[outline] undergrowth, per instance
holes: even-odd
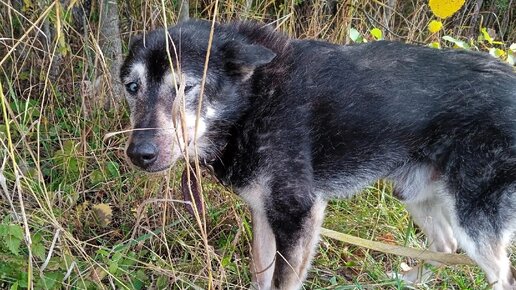
[[[110,69],[113,60],[104,57],[100,28],[102,3],[94,1],[2,1],[0,9],[0,289],[207,289],[239,289],[249,287],[249,248],[252,237],[250,216],[247,207],[239,198],[207,176],[202,183],[206,204],[207,246],[203,243],[198,224],[184,209],[177,189],[182,165],[166,174],[148,176],[129,167],[124,158],[126,134],[106,135],[128,129],[128,113],[113,88],[119,81]],[[478,10],[474,1],[468,2],[452,17],[440,18],[432,14],[426,1],[359,1],[351,0],[329,1],[228,1],[218,3],[217,20],[246,19],[269,22],[293,37],[322,39],[341,44],[389,39],[433,46],[486,51],[506,62],[513,64],[516,34],[513,1],[484,1]],[[322,238],[305,288],[313,289],[488,289],[483,273],[477,267],[459,266],[436,269],[433,279],[419,285],[407,285],[389,274],[398,272],[420,261],[376,252]],[[332,200],[328,206],[325,227],[373,240],[419,248],[426,248],[424,237],[412,223],[407,212],[391,194],[391,184],[380,180],[350,200]],[[119,1],[120,33],[125,52],[129,41],[133,36],[177,21],[180,1]],[[210,19],[214,16],[215,1],[191,1],[190,8],[191,17]]]

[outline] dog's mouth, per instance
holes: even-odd
[[[199,139],[203,134],[206,126],[202,120],[199,126],[198,136],[194,133],[197,128],[192,125],[196,119],[195,117],[186,118],[188,122],[183,130],[149,131],[134,131],[129,140],[126,150],[126,155],[129,162],[139,169],[148,173],[157,174],[167,172],[176,164],[178,160],[187,159],[181,180],[181,189],[186,209],[191,215],[202,214],[204,210],[199,184],[199,176],[192,170],[192,166],[188,166],[188,162],[201,157],[204,151],[198,147],[194,148],[199,143],[193,142],[195,138]],[[163,126],[167,128],[170,126]]]
[[[153,167],[145,168],[137,167],[140,169],[148,173],[162,173],[166,172],[172,168],[174,166],[172,165],[167,165],[169,166]]]
[[[127,158],[128,156],[128,161],[136,167],[147,172],[156,172],[163,171],[171,167],[175,162],[176,158],[172,158],[171,150],[163,150],[157,143],[147,140],[136,142],[132,142],[127,146],[126,153]]]
[[[169,134],[149,135],[141,134],[137,136],[131,136],[125,151],[128,162],[135,166],[137,168],[146,172],[152,173],[156,173],[168,170],[175,165],[178,160],[183,159],[184,154],[183,153],[185,148],[180,148],[180,143],[174,140],[173,136]]]
[[[129,162],[138,168],[148,173],[156,174],[163,173],[171,169],[182,156],[180,151],[176,152],[172,150],[161,150],[152,144],[143,142],[138,144],[130,143],[126,151]],[[199,215],[204,211],[198,180],[198,177],[193,170],[192,166],[186,165],[181,177],[181,191],[182,191],[186,209],[191,215],[195,215],[194,205]]]

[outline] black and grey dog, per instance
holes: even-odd
[[[459,246],[482,268],[495,289],[516,289],[507,250],[516,227],[516,75],[510,67],[485,54],[454,50],[442,50],[384,41],[354,46],[342,46],[320,41],[291,39],[261,24],[243,22],[214,25],[209,61],[203,84],[203,77],[211,29],[211,22],[191,21],[163,30],[154,31],[134,42],[121,70],[121,78],[126,87],[133,129],[128,143],[127,154],[133,165],[150,172],[166,170],[185,155],[198,157],[205,165],[213,167],[215,176],[233,188],[250,205],[253,221],[252,273],[254,285],[261,289],[296,289],[301,287],[316,246],[327,200],[336,197],[349,197],[376,180],[385,178],[395,182],[395,191],[429,239],[431,249],[443,252],[455,252]]]

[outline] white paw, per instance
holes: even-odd
[[[422,263],[412,268],[404,263],[400,265],[402,271],[398,273],[399,272],[392,272],[388,273],[388,276],[394,279],[400,279],[408,283],[413,284],[424,284],[430,281],[432,277],[433,273],[431,269],[430,269]]]

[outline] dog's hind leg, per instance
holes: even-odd
[[[485,219],[481,222],[475,219],[475,217],[482,217],[481,213],[472,216],[468,221],[468,226],[464,227],[457,224],[457,219],[450,216],[456,212],[449,207],[454,203],[435,199],[430,199],[422,202],[407,204],[407,208],[411,213],[414,220],[420,227],[427,236],[429,243],[429,248],[434,251],[440,252],[451,253],[455,252],[458,244],[467,254],[471,258],[485,271],[488,280],[495,290],[516,290],[516,283],[511,268],[510,260],[507,255],[507,247],[510,242],[511,233],[508,229],[502,234],[497,234],[493,231],[484,230],[492,226],[485,224]],[[424,281],[432,274],[431,270],[422,263],[402,275],[403,279],[407,281],[414,282]],[[442,264],[431,261],[426,261],[426,263],[436,266],[440,266]],[[474,227],[479,228],[478,232],[470,231]],[[469,228],[469,235],[466,228]]]
[[[510,261],[507,254],[507,248],[510,243],[510,239],[508,234],[501,237],[494,235],[481,234],[473,236],[464,230],[459,230],[457,236],[460,247],[465,251],[467,255],[475,261],[485,272],[488,280],[494,290],[516,290],[516,281],[513,275]]]
[[[410,213],[414,221],[426,235],[429,246],[429,250],[446,253],[454,253],[457,249],[457,242],[454,236],[451,222],[450,221],[450,212],[448,208],[451,205],[445,203],[439,198],[434,196],[422,201],[410,202],[406,203],[407,209]],[[432,275],[432,271],[425,264],[429,264],[437,267],[442,264],[434,261],[426,261],[408,271],[402,274],[402,278],[407,281],[415,283],[427,280]]]
[[[516,290],[516,281],[511,268],[511,263],[508,257],[507,249],[510,244],[511,238],[515,230],[516,220],[516,215],[514,210],[516,207],[516,202],[509,192],[510,191],[501,189],[498,193],[491,193],[498,198],[487,202],[474,204],[468,199],[463,199],[457,202],[456,211],[458,215],[457,224],[454,229],[459,245],[466,253],[471,258],[483,269],[489,282],[495,290]],[[512,192],[516,189],[513,187]]]
[[[484,271],[490,284],[497,290],[516,290],[516,284],[507,253],[507,248],[513,235],[516,231],[516,157],[515,152],[496,145],[507,143],[501,142],[495,142],[491,144],[487,144],[481,148],[460,146],[462,158],[452,160],[448,166],[447,186],[452,192],[455,198],[453,215],[457,218],[452,219],[454,232],[459,245]]]
[[[430,249],[437,252],[452,253],[457,250],[457,242],[454,236],[450,216],[452,204],[435,169],[427,165],[416,164],[403,167],[393,174],[395,182],[394,192],[405,204],[414,221],[424,233],[427,239]],[[407,272],[401,273],[401,278],[408,282],[415,283],[425,281],[432,275],[432,271],[426,264],[434,266],[440,266],[440,263],[433,261],[425,261],[426,263],[421,263]]]

